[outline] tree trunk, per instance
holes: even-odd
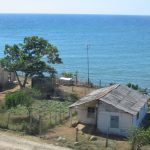
[[[22,89],[25,88],[27,82],[28,76],[28,74],[25,74],[24,80],[23,83],[21,82],[18,75],[16,71],[15,72],[19,85],[21,90]]]
[[[15,72],[16,76],[20,87],[22,90],[23,86],[22,84],[16,71]]]
[[[25,74],[25,78],[22,86],[24,89],[27,82],[28,76],[28,74]]]

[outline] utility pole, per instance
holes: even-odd
[[[78,83],[78,71],[77,70],[75,74],[76,86]]]
[[[91,45],[87,44],[87,61],[88,73],[88,86],[90,82],[89,73],[89,46]]]

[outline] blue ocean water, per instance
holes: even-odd
[[[24,14],[20,15],[14,14],[0,14],[0,57],[3,57],[3,53],[5,44],[12,44],[22,42],[23,38],[27,36],[37,35],[46,39],[51,43],[57,46],[60,52],[60,55],[63,60],[63,64],[56,66],[58,72],[60,73],[64,71],[79,72],[79,76],[81,80],[87,80],[87,56],[86,45],[89,44],[90,78],[91,81],[98,84],[101,79],[102,84],[107,83],[113,82],[122,83],[126,83],[130,82],[138,84],[143,87],[150,88],[150,16],[124,16],[102,15],[42,15]]]

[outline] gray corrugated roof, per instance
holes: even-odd
[[[105,88],[98,89],[92,92],[86,96],[82,98],[81,99],[70,106],[71,107],[77,106],[85,103],[90,102],[94,100],[98,100],[102,97],[104,96],[112,90],[119,86],[117,83],[116,85],[115,85]]]
[[[95,100],[99,100],[111,105],[119,109],[134,115],[136,115],[139,111],[147,101],[150,97],[132,89],[124,85],[121,85],[117,84],[109,87],[99,89],[93,92],[82,98],[78,101],[70,106],[70,107],[74,107],[82,104],[90,102]]]

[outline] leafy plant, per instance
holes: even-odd
[[[150,128],[149,128],[146,130],[143,128],[132,127],[129,131],[130,134],[129,139],[131,143],[132,147],[132,150],[140,150],[142,146],[147,145],[149,145],[150,143]]]
[[[19,91],[17,91],[13,93],[10,93],[6,94],[5,100],[5,104],[8,109],[12,108],[13,107],[17,107],[18,105],[22,105],[27,106],[27,107],[31,105],[32,101],[30,96],[25,93],[25,91],[21,90]]]
[[[70,72],[64,72],[61,74],[65,77],[69,78],[73,78],[74,76],[74,74]]]

